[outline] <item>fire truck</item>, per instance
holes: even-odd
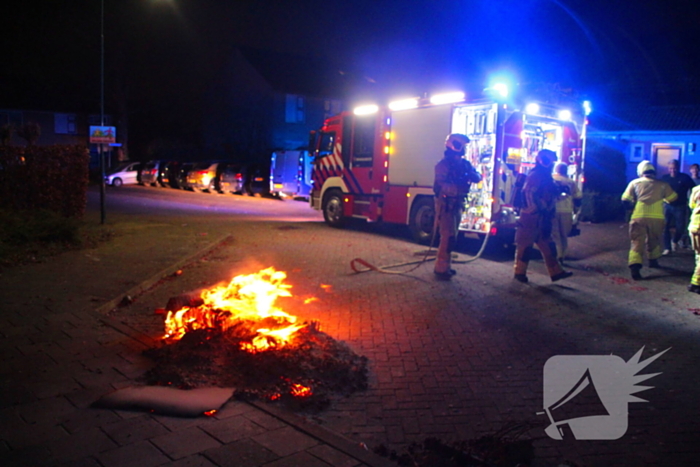
[[[416,242],[426,243],[432,238],[435,215],[433,193],[434,167],[443,156],[445,137],[452,132],[466,134],[471,140],[464,156],[481,175],[481,182],[473,185],[467,198],[459,229],[463,236],[474,238],[496,237],[505,244],[512,244],[518,212],[513,202],[516,182],[534,166],[537,152],[542,149],[554,150],[559,160],[568,163],[568,175],[582,188],[586,123],[586,112],[534,103],[519,106],[496,99],[483,99],[473,102],[466,102],[462,93],[398,101],[383,107],[373,105],[363,106],[326,119],[320,130],[312,132],[310,141],[314,159],[310,205],[323,212],[325,223],[340,228],[348,218],[360,218],[375,222],[380,221],[408,225]]]

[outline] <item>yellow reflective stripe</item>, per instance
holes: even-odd
[[[646,204],[641,202],[637,202],[631,217],[631,219],[647,218],[654,219],[664,219],[663,205],[663,201],[661,200],[651,204]]]

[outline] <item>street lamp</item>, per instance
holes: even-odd
[[[100,119],[100,126],[104,127],[104,54],[104,0],[101,0],[100,36]],[[105,164],[102,143],[98,143],[98,148],[100,171],[100,202],[101,224],[105,224]]]

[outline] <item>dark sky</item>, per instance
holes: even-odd
[[[665,101],[697,99],[692,83],[682,83],[700,74],[698,1],[688,0],[611,1],[607,0],[400,0],[295,0],[105,0],[105,49],[108,101],[115,95],[127,96],[133,117],[159,118],[163,127],[182,128],[182,118],[201,110],[198,91],[208,86],[228,51],[237,44],[303,55],[327,56],[375,81],[387,98],[453,88],[479,88],[494,74],[501,73],[526,86],[541,83],[572,90],[593,100],[596,107],[604,107],[630,89]],[[34,108],[99,111],[100,0],[43,1],[22,0],[5,7],[0,24],[2,55],[0,73],[0,108]]]

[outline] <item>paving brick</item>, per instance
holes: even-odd
[[[310,454],[320,459],[334,467],[356,467],[361,464],[361,462],[353,458],[338,450],[326,445],[318,445],[306,450],[306,453]]]
[[[65,398],[60,396],[20,405],[16,407],[17,412],[26,422],[31,424],[40,423],[56,423],[69,414],[77,409]]]
[[[305,452],[300,452],[266,464],[264,464],[264,467],[331,467],[332,464],[326,462]]]
[[[150,439],[157,436],[168,433],[168,429],[149,416],[141,414],[141,416],[118,421],[101,426],[105,433],[119,445],[125,445]]]
[[[197,427],[194,427],[155,437],[150,440],[159,448],[172,459],[179,459],[212,448],[219,447],[221,443]]]
[[[87,409],[79,409],[63,418],[61,424],[67,432],[74,434],[86,429],[109,424],[120,421],[120,417],[112,411],[103,409]]]
[[[210,460],[220,467],[257,467],[273,461],[280,458],[278,455],[254,441],[250,439],[245,439],[216,448],[205,451],[204,455]]]
[[[253,440],[280,456],[286,456],[309,448],[318,444],[317,440],[302,433],[291,427],[286,427],[275,430],[268,431],[260,435],[252,437]]]
[[[51,453],[52,458],[57,462],[66,462],[89,457],[104,451],[113,449],[117,447],[116,443],[105,434],[97,428],[92,428],[80,432],[80,436],[69,436],[61,439],[53,440],[47,445]]]
[[[258,410],[254,410],[252,411],[248,411],[243,414],[244,417],[254,422],[259,425],[268,430],[272,430],[284,427],[287,424],[276,418]]]
[[[137,443],[102,452],[97,457],[100,463],[106,467],[149,467],[163,464],[171,460],[150,443],[146,441],[142,441]]]
[[[241,415],[233,417],[227,418],[223,420],[217,420],[213,423],[202,426],[202,429],[218,440],[223,443],[227,443],[255,436],[266,432],[265,428],[250,420]]]
[[[180,459],[172,463],[166,464],[170,467],[216,467],[216,465],[208,459],[202,455],[199,454]]]

